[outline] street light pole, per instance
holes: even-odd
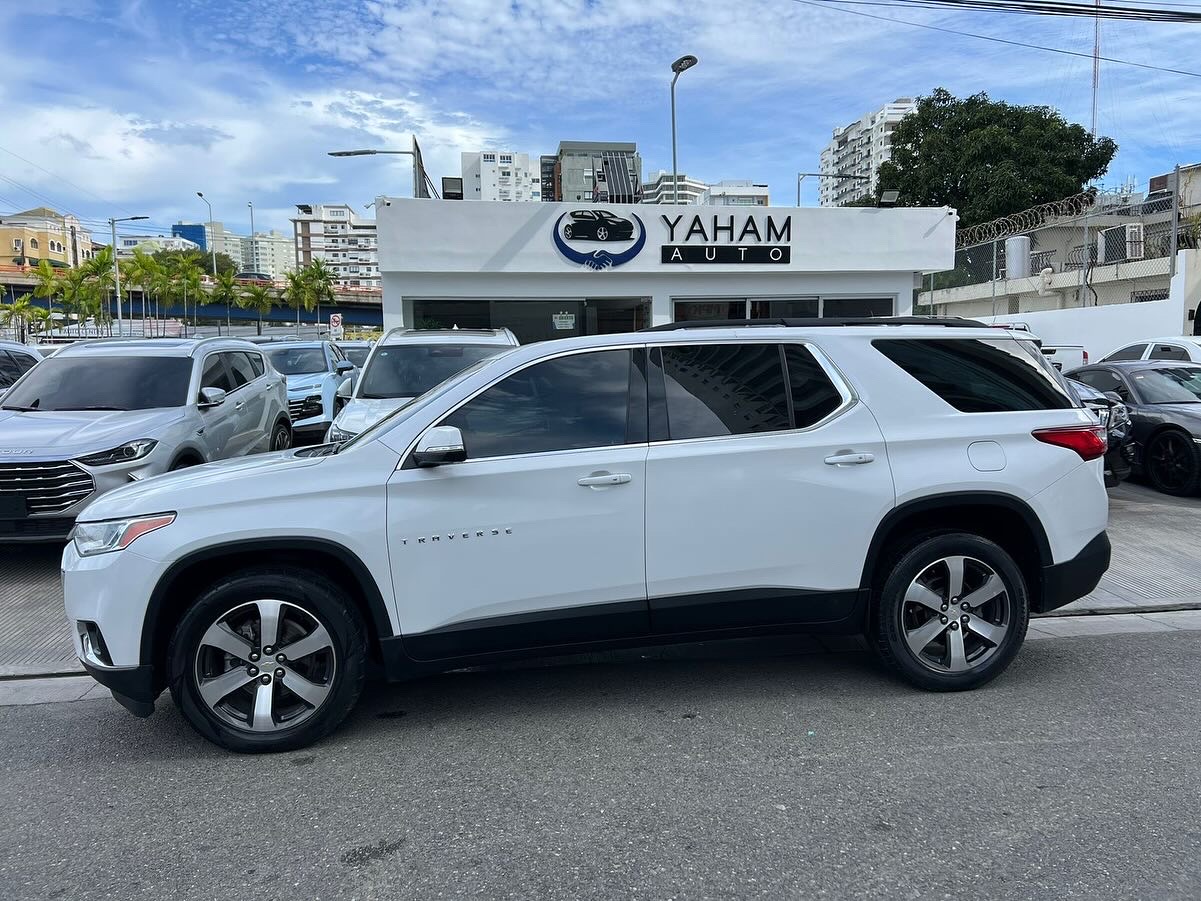
[[[109,221],[111,233],[113,260],[114,286],[117,309],[117,316],[118,336],[123,336],[123,323],[119,267],[116,243],[116,223],[120,222],[146,220],[148,216],[143,215],[139,216],[116,218],[109,217]]]
[[[255,240],[254,213],[253,201],[248,201],[248,205],[250,218],[251,262],[251,269],[257,272],[257,256]]]
[[[670,86],[671,108],[672,155],[673,167],[673,204],[679,204],[678,179],[676,114],[675,91],[676,83],[681,73],[699,63],[697,57],[692,55],[685,55],[673,62],[671,68],[674,74]]]
[[[428,178],[423,167],[417,167],[417,150],[391,150],[369,149],[331,151],[326,154],[332,157],[347,157],[377,155],[406,155],[414,157],[413,197],[421,197],[418,180]]]
[[[217,266],[215,244],[215,229],[211,204],[201,191],[196,191],[197,196],[205,202],[209,213],[209,226],[212,275],[215,283],[217,275]],[[229,305],[229,300],[226,301],[227,311],[227,332],[232,330]],[[218,322],[218,333],[220,331]]]

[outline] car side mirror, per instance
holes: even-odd
[[[204,387],[200,389],[198,405],[200,409],[205,409],[217,406],[223,403],[228,393],[222,389],[214,387]]]
[[[339,374],[347,374],[354,370],[354,364],[348,360],[341,360],[336,362],[335,371]]]
[[[1114,391],[1122,402],[1127,402],[1130,398],[1130,391],[1124,386],[1118,386]]]
[[[351,378],[347,378],[339,385],[336,391],[337,398],[348,400],[352,397],[354,388],[354,380]]]
[[[1102,393],[1104,393],[1105,397],[1115,403],[1124,403],[1122,396],[1116,391],[1107,391]]]
[[[419,466],[424,467],[463,462],[468,458],[460,429],[453,426],[438,426],[429,429],[421,436],[413,453],[414,462]]]

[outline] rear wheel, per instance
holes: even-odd
[[[1029,599],[1024,576],[1007,552],[992,541],[966,533],[951,533],[925,539],[898,559],[880,593],[872,635],[879,656],[910,682],[928,690],[950,691],[971,689],[992,680],[1008,666],[1024,641],[1029,619]]]
[[[1196,493],[1201,472],[1201,454],[1191,436],[1179,431],[1172,430],[1159,433],[1148,445],[1145,452],[1145,468],[1148,479],[1157,490],[1175,496],[1186,496]]]
[[[282,421],[276,424],[272,434],[270,448],[273,451],[285,450],[291,447],[292,441],[292,435],[290,426]]]
[[[332,731],[353,708],[361,692],[366,670],[366,630],[356,608],[340,588],[316,572],[263,568],[239,572],[216,583],[199,597],[178,625],[168,652],[171,692],[176,704],[199,734],[224,747],[238,752],[266,752],[292,750],[308,745]]]

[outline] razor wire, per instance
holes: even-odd
[[[958,231],[956,238],[957,249],[1001,240],[1028,232],[1060,219],[1080,217],[1097,203],[1098,195],[1097,189],[1090,189],[1073,196],[1039,205],[1020,212]]]

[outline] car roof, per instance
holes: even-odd
[[[1137,340],[1129,342],[1122,346],[1129,347],[1137,344],[1158,343],[1186,342],[1194,344],[1201,344],[1201,336],[1173,336],[1171,337],[1157,337]]]
[[[496,329],[422,329],[399,328],[389,331],[379,342],[387,345],[410,343],[441,344],[478,344],[506,346],[516,346],[518,342],[512,332],[508,328]]]
[[[14,350],[21,351],[33,356],[40,356],[38,349],[29,345],[19,342],[6,339],[0,339],[0,347],[9,350]]]
[[[108,338],[77,342],[66,346],[54,356],[59,357],[152,356],[175,357],[189,357],[201,352],[216,350],[259,350],[257,346],[242,339],[226,337],[209,338]]]
[[[293,349],[299,348],[303,349],[312,348],[319,348],[325,346],[328,342],[324,340],[298,340],[296,341],[286,340],[275,342],[267,342],[263,344],[256,345],[260,350]]]
[[[1198,362],[1183,360],[1123,360],[1119,361],[1103,361],[1073,370],[1075,372],[1107,367],[1117,368],[1121,370],[1134,369],[1161,369],[1186,367],[1195,368],[1201,366]]]

